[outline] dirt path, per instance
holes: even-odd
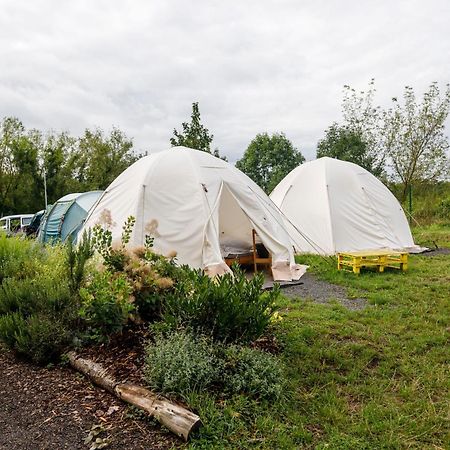
[[[147,419],[141,419],[124,404],[109,394],[93,386],[89,382],[69,368],[59,367],[49,369],[38,367],[16,359],[8,352],[0,348],[0,450],[89,449],[91,444],[83,443],[93,425],[100,424],[104,430],[97,436],[111,443],[105,448],[134,450],[143,449],[168,449],[180,442]]]

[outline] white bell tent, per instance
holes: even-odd
[[[292,243],[279,211],[266,194],[248,177],[230,164],[205,152],[182,147],[175,147],[141,158],[112,182],[90,213],[85,223],[85,228],[91,228],[101,221],[102,216],[110,214],[113,222],[110,226],[114,241],[120,238],[123,224],[130,215],[136,219],[129,246],[143,245],[146,234],[155,234],[154,249],[165,255],[176,250],[178,263],[202,269],[212,275],[224,273],[229,270],[223,259],[230,254],[241,254],[252,251],[252,229],[256,230],[258,237],[272,256],[272,272],[275,280],[287,280],[298,279],[304,271],[304,267],[295,264]]]
[[[399,202],[384,184],[369,172],[356,164],[327,157],[323,157],[303,164],[291,171],[274,189],[270,197],[284,215],[286,225],[295,243],[296,251],[300,253],[312,253],[330,255],[337,252],[387,248],[407,250],[413,252],[420,251],[420,247],[415,246],[405,214]]]

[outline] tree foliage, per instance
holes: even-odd
[[[449,175],[449,160],[447,153],[449,146],[448,139],[444,132],[445,122],[448,116],[450,108],[450,86],[446,85],[446,90],[442,96],[437,83],[432,83],[423,96],[421,103],[417,102],[413,87],[405,87],[403,98],[403,106],[396,98],[392,98],[393,106],[383,113],[384,124],[382,137],[389,165],[393,173],[394,178],[401,183],[402,187],[401,199],[404,200],[412,183],[433,181]]]
[[[325,132],[325,137],[319,141],[317,148],[317,157],[328,156],[347,161],[353,162],[363,167],[370,172],[377,176],[381,176],[384,172],[385,156],[380,138],[381,122],[381,113],[380,108],[374,105],[375,88],[373,78],[366,91],[357,91],[348,85],[344,86],[342,105],[343,125],[333,123]]]
[[[59,198],[71,192],[80,192],[97,189],[105,189],[113,179],[139,157],[133,153],[132,142],[122,131],[115,128],[108,134],[99,129],[86,130],[81,138],[74,137],[65,132],[58,133],[52,132],[45,134],[35,129],[26,130],[19,118],[7,117],[0,122],[0,216],[8,214],[36,212],[44,207],[44,170],[46,175],[48,199],[49,203],[53,203]]]
[[[236,167],[242,171],[255,181],[266,193],[270,193],[283,178],[292,170],[305,160],[302,154],[293,145],[289,139],[282,133],[276,133],[270,136],[266,133],[258,134],[251,142],[242,157],[236,164]]]
[[[340,160],[352,162],[364,168],[377,176],[381,176],[384,168],[378,164],[378,160],[375,160],[368,150],[368,146],[361,132],[345,126],[340,126],[334,122],[325,132],[325,137],[318,142],[317,149],[317,158],[328,156],[328,157],[335,158]]]
[[[107,136],[100,128],[92,130],[86,129],[82,137],[78,139],[77,145],[70,157],[68,163],[77,184],[85,190],[105,189],[115,178],[140,157],[133,153],[133,143],[124,133],[117,128],[113,128],[111,132]]]
[[[389,175],[393,181],[401,184],[400,200],[404,201],[410,186],[414,183],[432,182],[439,179],[444,179],[449,175],[448,140],[444,133],[445,125],[450,109],[450,89],[449,84],[442,95],[436,82],[432,83],[425,93],[421,102],[417,102],[413,87],[404,87],[403,104],[393,97],[393,106],[386,110],[374,105],[375,86],[372,79],[367,91],[357,91],[349,86],[344,86],[344,93],[342,105],[343,125],[334,123],[327,129],[325,137],[318,142],[317,156],[330,156],[354,162],[364,167],[376,176]]]
[[[27,134],[23,125],[17,118],[10,117],[3,120],[0,125],[0,214],[18,209],[24,212],[30,211],[30,197],[35,198],[39,198],[39,170],[37,149]]]
[[[174,136],[170,140],[171,146],[183,146],[194,149],[204,151],[222,159],[227,161],[226,157],[221,157],[217,148],[212,151],[211,146],[214,136],[209,131],[201,122],[201,120],[198,102],[194,102],[192,105],[191,122],[182,122],[182,131],[180,132],[174,129]]]

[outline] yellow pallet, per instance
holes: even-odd
[[[400,252],[389,249],[379,249],[375,250],[369,250],[349,252],[342,252],[338,253],[338,270],[351,269],[354,273],[359,274],[362,267],[376,267],[379,272],[383,272],[386,267],[398,269],[406,271],[408,267],[408,253]]]

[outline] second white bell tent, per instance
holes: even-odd
[[[368,171],[353,163],[325,157],[302,164],[294,169],[279,183],[270,196],[285,218],[286,225],[295,243],[296,251],[300,253],[333,254],[339,252],[386,248],[407,250],[412,252],[420,249],[414,243],[404,211],[395,197],[384,184]]]

